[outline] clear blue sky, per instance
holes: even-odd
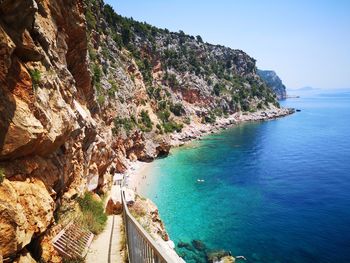
[[[262,69],[272,69],[276,71],[288,88],[297,88],[305,86],[311,86],[317,88],[350,88],[350,0],[296,0],[284,1],[274,0],[268,1],[254,0],[136,0],[105,0],[105,2],[111,4],[117,13],[141,21],[145,21],[155,26],[175,31],[183,30],[186,34],[201,35],[204,41],[215,44],[221,44],[233,48],[242,49],[257,60],[257,66]]]

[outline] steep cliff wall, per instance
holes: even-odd
[[[0,252],[3,257],[31,257],[26,248],[33,252],[33,247],[47,247],[43,242],[48,231],[55,223],[54,214],[61,205],[70,203],[86,190],[104,191],[110,180],[112,171],[126,171],[128,159],[150,160],[169,151],[169,134],[180,131],[183,127],[191,123],[215,122],[216,116],[224,116],[239,111],[253,111],[260,109],[276,108],[278,104],[274,95],[256,73],[255,61],[242,51],[203,43],[200,37],[195,38],[182,33],[174,33],[121,17],[101,1],[41,0],[0,0],[0,7],[0,182]],[[49,257],[54,254],[40,251]],[[45,261],[55,261],[48,257]]]
[[[97,115],[92,114],[92,109],[98,107],[94,97],[95,92],[92,85],[87,52],[88,43],[83,4],[78,1],[35,1],[31,0],[17,1],[5,0],[0,2],[0,130],[0,165],[3,169],[6,179],[0,185],[0,253],[5,257],[14,256],[39,235],[43,234],[50,225],[54,223],[54,211],[62,202],[87,188],[95,189],[115,157],[115,153],[111,148],[112,132]]]
[[[268,70],[258,70],[257,72],[258,74],[263,80],[266,84],[268,86],[274,91],[277,96],[278,100],[282,100],[287,98],[286,89],[285,85],[282,82],[282,81],[274,71]]]

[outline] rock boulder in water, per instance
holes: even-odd
[[[203,251],[206,250],[206,247],[204,243],[200,240],[193,240],[192,243],[193,247],[197,250],[199,251]]]
[[[207,254],[207,259],[209,263],[216,263],[222,261],[220,260],[226,257],[231,256],[231,253],[227,251],[223,250],[215,250],[217,251],[212,251],[208,253]]]

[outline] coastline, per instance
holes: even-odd
[[[244,113],[235,113],[226,117],[221,117],[211,124],[207,123],[205,124],[198,122],[191,123],[191,124],[184,127],[180,133],[174,133],[170,135],[170,144],[171,148],[179,147],[210,134],[217,133],[223,130],[245,122],[251,122],[272,120],[290,115],[294,113],[296,109],[288,108],[273,108],[273,109]],[[136,161],[129,161],[127,170],[124,175],[126,179],[126,187],[133,190],[136,193],[142,193],[143,186],[149,183],[147,177],[153,164],[153,161],[149,162],[143,162],[138,160]]]
[[[251,122],[271,120],[283,117],[295,113],[295,109],[291,108],[272,108],[272,109],[253,112],[246,112],[244,113],[240,112],[224,117],[217,118],[214,124],[205,124],[198,122],[192,123],[183,128],[180,133],[174,133],[170,135],[171,139],[170,143],[171,147],[176,147],[181,146],[189,142],[200,138],[206,135],[219,132],[223,130],[238,124],[246,122]]]
[[[243,114],[241,113],[237,113],[224,117],[219,118],[212,124],[192,123],[183,128],[183,130],[179,133],[170,134],[170,142],[171,148],[179,147],[206,135],[216,133],[233,126],[241,123],[253,121],[262,121],[275,119],[295,113],[295,110],[290,108],[274,108],[274,109]],[[148,179],[153,162],[130,161],[127,170],[124,175],[125,177],[126,187],[133,190],[138,195],[143,192],[142,190],[145,185],[150,183]],[[167,237],[166,239],[158,233],[152,235],[155,240],[167,253],[167,254],[173,258],[175,262],[184,262],[175,251],[175,245],[166,231],[166,227],[163,223],[158,212],[157,206],[150,199],[146,199],[146,202],[143,203],[144,208],[150,211],[156,211],[156,213],[163,229],[163,236],[165,232]],[[150,221],[149,226],[153,225],[152,221]]]

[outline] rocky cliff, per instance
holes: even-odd
[[[258,75],[261,77],[268,87],[269,87],[274,91],[277,96],[278,100],[282,100],[287,98],[286,89],[285,85],[283,84],[281,79],[278,76],[275,71],[269,70],[257,70]]]
[[[0,0],[0,217],[0,255],[15,260],[40,260],[54,263],[54,253],[46,242],[51,228],[57,223],[54,216],[63,204],[74,203],[75,198],[87,190],[102,192],[106,190],[114,171],[122,172],[127,169],[128,160],[137,160],[149,161],[169,151],[169,134],[179,132],[183,127],[195,123],[214,123],[217,117],[223,117],[236,112],[278,108],[276,97],[256,73],[255,60],[242,51],[204,43],[200,37],[192,37],[181,32],[175,33],[119,16],[109,6],[98,0],[81,1],[61,0]]]

